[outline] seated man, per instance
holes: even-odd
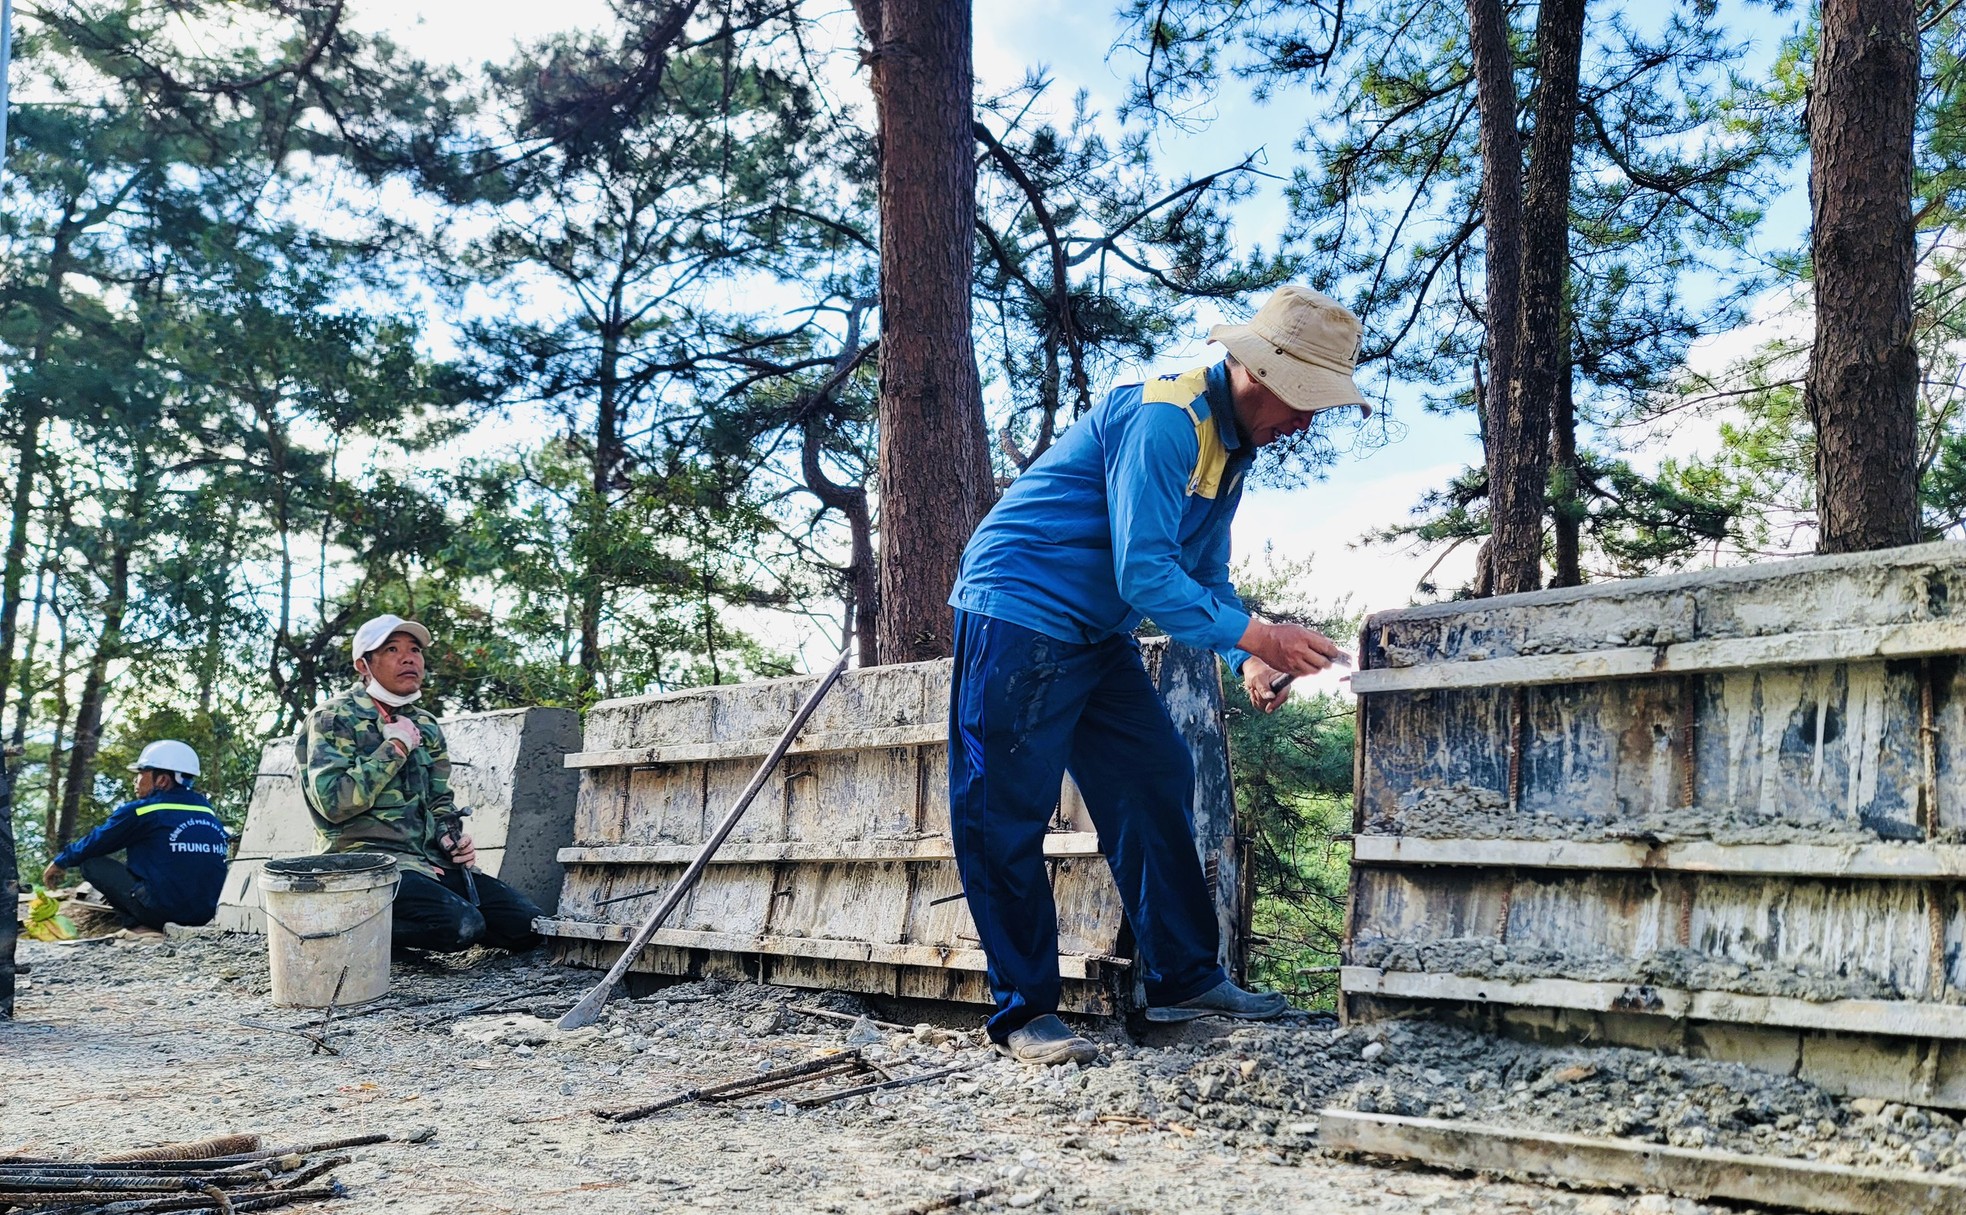
[[[161,931],[167,922],[196,927],[213,919],[226,876],[228,835],[210,802],[190,786],[201,770],[197,754],[182,741],[162,740],[147,744],[132,768],[137,772],[136,799],[119,805],[102,825],[61,851],[45,869],[42,883],[54,888],[78,865],[83,876],[103,895],[127,927]],[[109,854],[124,851],[127,865]]]
[[[392,943],[397,946],[447,952],[483,943],[516,952],[540,943],[531,926],[540,911],[526,896],[492,877],[470,871],[476,855],[472,838],[464,833],[449,782],[451,766],[441,728],[432,714],[415,707],[424,683],[424,651],[432,639],[424,625],[385,614],[361,625],[352,645],[358,682],[323,702],[306,720],[296,742],[299,779],[324,852],[375,851],[395,856],[400,877],[393,909]]]

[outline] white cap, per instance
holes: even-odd
[[[134,764],[130,765],[130,770],[155,769],[176,773],[193,778],[201,773],[200,761],[192,748],[183,742],[175,740],[160,740],[149,743],[143,750]]]
[[[427,649],[431,644],[431,634],[422,624],[391,614],[386,614],[368,620],[355,631],[351,647],[353,658],[361,659],[380,647],[394,634],[400,632],[408,634]]]

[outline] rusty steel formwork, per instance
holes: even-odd
[[[1341,985],[1344,1014],[1358,1020],[1430,1010],[1528,1036],[1622,1043],[1730,1059],[1800,1076],[1843,1094],[1966,1107],[1966,591],[1966,545],[1944,544],[1721,570],[1381,613],[1368,618],[1362,638],[1354,863]]]
[[[946,745],[949,662],[943,661],[850,670],[829,694],[696,886],[633,967],[655,975],[741,978],[787,985],[988,1004],[984,959],[959,885],[949,833]],[[813,676],[600,703],[587,713],[583,749],[565,760],[581,773],[572,845],[559,852],[567,872],[557,913],[536,922],[562,962],[609,967],[656,897],[604,901],[638,891],[662,891],[684,870],[816,681]],[[1085,810],[1068,779],[1045,846],[1059,915],[1060,962],[1068,1011],[1115,1012],[1131,997],[1130,949],[1118,896]],[[1196,755],[1198,847],[1216,892],[1227,960],[1239,968],[1248,915],[1227,762],[1220,681],[1215,656],[1164,642],[1146,645],[1149,672]]]

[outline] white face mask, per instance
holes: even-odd
[[[364,669],[357,672],[365,677],[365,689],[373,699],[393,707],[402,707],[417,701],[421,694],[421,689],[408,695],[400,695],[389,691],[377,682],[371,674]],[[363,668],[368,665],[364,661]]]
[[[388,690],[371,678],[366,682],[366,690],[373,699],[394,707],[406,706],[418,700],[421,694],[420,690],[408,695],[399,695]]]

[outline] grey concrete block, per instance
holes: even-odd
[[[453,761],[452,783],[459,804],[473,809],[466,826],[479,847],[479,869],[513,885],[548,910],[557,905],[563,873],[557,851],[571,842],[578,773],[563,767],[564,755],[580,748],[580,715],[569,709],[521,709],[440,718]],[[264,932],[264,917],[256,878],[266,859],[314,854],[320,848],[296,778],[292,737],[270,740],[264,750],[237,855],[233,859],[215,924],[233,931]]]

